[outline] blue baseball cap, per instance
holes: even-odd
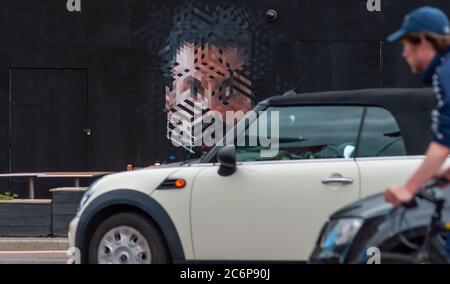
[[[432,32],[441,35],[450,35],[450,23],[448,18],[443,11],[437,8],[427,6],[416,9],[411,12],[405,17],[402,25],[400,29],[388,37],[388,42],[394,42],[400,40],[404,36],[409,33],[420,32]]]

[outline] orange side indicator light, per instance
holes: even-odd
[[[184,188],[186,185],[186,181],[183,179],[179,179],[175,180],[174,184],[176,188]]]

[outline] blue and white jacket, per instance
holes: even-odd
[[[436,97],[437,103],[431,115],[432,121],[431,129],[433,137],[433,141],[450,148],[450,47],[445,52],[439,53],[433,60],[425,74],[424,78],[424,82],[433,86],[433,92]]]

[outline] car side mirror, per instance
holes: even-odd
[[[235,173],[237,169],[236,160],[236,156],[235,147],[233,146],[226,146],[219,150],[217,154],[217,160],[220,164],[218,172],[219,175],[222,176],[227,177],[225,176],[230,176]]]

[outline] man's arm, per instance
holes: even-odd
[[[393,186],[389,187],[385,194],[385,200],[392,203],[396,206],[399,206],[403,203],[409,202],[414,196],[422,185],[438,174],[442,166],[450,153],[450,149],[448,147],[433,141],[427,150],[425,159],[420,166],[402,187]]]
[[[421,165],[406,183],[406,187],[410,189],[413,194],[417,193],[418,189],[426,182],[435,176],[439,171],[450,153],[450,149],[445,146],[435,142],[432,142],[429,147],[427,151],[425,160],[423,161]]]

